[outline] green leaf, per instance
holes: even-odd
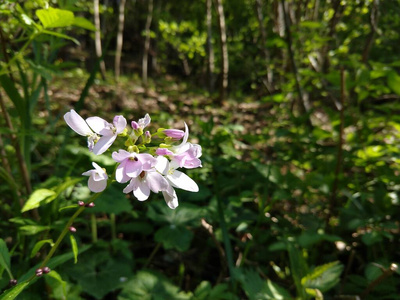
[[[387,83],[389,87],[392,91],[398,95],[400,95],[400,76],[394,71],[392,70],[388,72],[387,77]]]
[[[75,17],[72,25],[83,28],[88,30],[95,31],[96,31],[96,28],[94,24],[88,20],[82,17]]]
[[[58,289],[62,290],[60,292],[60,293],[63,298],[60,299],[67,299],[67,291],[66,287],[67,283],[66,281],[62,280],[61,276],[55,271],[53,270],[45,276],[46,283],[50,285],[53,292],[53,293]]]
[[[46,204],[52,201],[56,198],[56,192],[52,190],[48,189],[38,189],[32,193],[28,200],[25,204],[21,211],[21,212],[25,212],[34,209],[38,207],[42,204]]]
[[[258,273],[254,270],[246,270],[236,269],[236,276],[241,284],[243,289],[248,297],[249,300],[288,300],[292,298],[289,292],[285,289],[274,283],[268,279],[266,280],[262,279]]]
[[[172,225],[168,226],[164,226],[155,233],[155,241],[163,244],[164,249],[172,249],[174,248],[180,251],[185,251],[189,248],[191,241],[193,237],[193,233],[184,227]]]
[[[20,118],[21,124],[25,124],[25,114],[27,110],[26,108],[26,104],[25,102],[19,93],[14,83],[10,78],[9,76],[5,75],[1,75],[0,78],[0,83],[4,89],[8,96],[15,106]]]
[[[73,24],[74,20],[74,15],[71,11],[54,8],[49,7],[49,9],[40,9],[36,10],[36,14],[39,19],[43,25],[44,28],[48,28],[65,27],[70,26]]]
[[[10,278],[12,278],[12,277],[10,269],[11,265],[10,264],[10,258],[9,251],[5,242],[3,239],[0,239],[0,278],[2,273],[4,269],[6,270]]]
[[[190,296],[183,292],[180,292],[178,287],[174,285],[167,279],[162,275],[155,272],[145,271],[139,271],[132,279],[125,283],[123,288],[117,300],[128,300],[132,299],[155,300],[169,299],[180,300],[188,300],[192,298]]]
[[[14,288],[8,290],[0,296],[0,300],[12,300],[16,298],[29,284],[29,282],[18,283]]]
[[[78,261],[78,246],[75,238],[72,234],[70,236],[70,240],[74,256],[74,263],[76,264]]]
[[[30,257],[33,258],[36,254],[43,246],[44,245],[48,243],[48,245],[49,243],[52,247],[54,244],[52,239],[45,239],[47,240],[42,240],[36,243],[33,248],[31,252],[31,253]]]
[[[32,225],[26,225],[19,227],[19,228],[22,234],[27,235],[34,235],[38,233],[43,231],[51,229],[50,228],[50,226]]]
[[[74,42],[75,44],[80,45],[79,41],[74,38],[64,34],[52,31],[47,30],[43,30],[42,33],[55,36],[61,38],[70,40]]]
[[[302,278],[301,282],[304,287],[312,289],[317,289],[322,292],[325,292],[334,287],[339,282],[339,278],[343,270],[344,266],[337,261],[319,266],[314,269],[314,270],[304,277]]]

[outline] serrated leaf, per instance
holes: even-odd
[[[7,290],[4,294],[0,295],[0,300],[12,300],[16,298],[29,284],[29,282],[18,283],[14,288]]]
[[[70,26],[73,24],[74,20],[74,15],[71,11],[54,8],[49,7],[48,9],[40,9],[36,10],[36,14],[39,19],[43,25],[44,28],[48,28],[65,27]]]
[[[96,28],[94,24],[88,20],[82,17],[75,17],[72,25],[83,28],[88,30],[95,31],[96,31]]]
[[[28,200],[25,204],[21,211],[21,212],[25,212],[34,209],[38,207],[42,204],[46,204],[50,202],[55,199],[56,195],[56,192],[52,190],[48,189],[38,189],[32,193]]]
[[[337,261],[320,266],[316,267],[311,273],[302,278],[301,282],[304,287],[312,289],[317,289],[322,292],[325,292],[332,288],[339,282],[339,278],[343,270],[344,266]]]
[[[48,239],[46,240],[42,240],[36,243],[33,248],[31,252],[31,253],[30,257],[33,258],[36,254],[43,246],[44,245],[48,243],[48,245],[49,243],[52,247],[54,244],[52,239]]]
[[[74,263],[76,264],[78,261],[78,246],[75,238],[71,233],[70,238],[70,240],[72,249],[74,256]]]
[[[9,251],[5,242],[3,239],[0,239],[0,267],[1,265],[0,272],[0,278],[4,269],[5,269],[11,278],[12,277],[11,275],[10,266],[11,268],[10,262],[10,258]]]

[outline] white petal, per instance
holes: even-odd
[[[157,163],[156,163],[155,167],[157,171],[164,175],[166,175],[169,170],[169,162],[167,158],[163,156],[159,156],[155,159],[157,159]]]
[[[150,114],[146,114],[144,118],[139,119],[138,124],[139,122],[139,126],[143,129],[149,125],[151,121],[151,119],[149,115]]]
[[[189,130],[187,125],[185,121],[184,123],[185,127],[185,136],[184,134],[183,140],[181,144],[182,145],[186,143],[188,139],[189,134]]]
[[[113,136],[102,136],[99,140],[95,145],[93,149],[93,153],[97,155],[99,155],[105,152],[112,144],[115,140],[117,136],[115,135],[111,135]]]
[[[175,170],[172,174],[167,176],[167,178],[171,183],[174,187],[193,192],[198,192],[199,190],[198,186],[195,181],[193,181],[190,177],[183,173]]]
[[[125,171],[126,175],[132,177],[136,177],[140,175],[140,174],[143,170],[143,166],[141,161],[137,160],[138,161],[127,159],[125,165]]]
[[[137,157],[141,162],[143,166],[143,170],[147,171],[153,168],[157,161],[156,160],[153,156],[147,153],[141,153],[143,154],[138,154]]]
[[[131,153],[128,152],[124,150],[120,149],[117,153],[115,150],[112,154],[112,157],[115,161],[120,162],[121,162],[130,157],[131,157]]]
[[[160,174],[156,172],[152,171],[154,172],[147,172],[146,176],[146,180],[148,184],[150,189],[155,193],[158,193],[159,191],[163,191],[167,189],[169,185],[168,181]]]
[[[94,167],[97,174],[98,174],[99,178],[104,179],[108,179],[108,175],[106,173],[97,163],[93,162],[92,163],[93,167]]]
[[[113,123],[116,129],[116,133],[118,134],[124,131],[125,127],[126,127],[127,123],[126,119],[122,116],[118,115],[119,116],[115,116],[113,120]]]
[[[147,200],[150,194],[150,189],[146,183],[140,180],[137,180],[136,184],[137,184],[136,188],[133,192],[134,196],[140,201],[144,201]]]
[[[125,182],[129,181],[130,177],[126,175],[125,171],[125,167],[126,161],[123,161],[117,168],[116,170],[115,177],[117,181],[117,182],[121,183],[125,183]]]
[[[99,117],[90,117],[86,119],[86,121],[93,130],[94,131],[99,134],[104,135],[112,135],[112,130],[109,128],[111,127],[109,123],[103,119]]]
[[[97,193],[102,191],[106,188],[107,184],[107,180],[95,181],[93,177],[94,176],[91,176],[88,181],[88,186],[91,191]]]
[[[129,184],[128,183],[128,187],[127,185],[123,190],[124,193],[128,193],[133,191],[134,185],[134,180],[131,180]]]
[[[178,199],[175,190],[172,189],[173,192],[171,193],[167,193],[169,192],[163,191],[162,193],[164,197],[165,201],[169,208],[174,209],[177,207],[178,207]]]
[[[92,176],[92,173],[96,171],[93,170],[89,170],[83,173],[82,174],[82,175],[87,176]]]
[[[83,136],[88,136],[93,134],[93,132],[83,118],[77,113],[73,110],[69,111],[71,112],[67,112],[64,116],[64,119],[70,128],[80,135]]]

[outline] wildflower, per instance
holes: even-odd
[[[127,151],[121,149],[117,152],[113,152],[112,158],[121,164],[117,167],[115,177],[118,182],[123,183],[128,182],[131,178],[135,178],[138,176],[144,171],[148,171],[156,164],[156,159],[152,155],[145,153],[134,153],[136,152],[131,153]]]
[[[125,193],[133,192],[133,194],[139,201],[143,201],[147,200],[150,194],[150,191],[157,193],[161,191],[165,191],[168,188],[169,184],[165,178],[154,169],[147,171],[142,171],[138,177],[132,178],[130,182],[126,188],[122,191]]]
[[[96,133],[94,133],[85,121],[75,110],[70,110],[72,111],[68,112],[64,115],[64,119],[70,128],[73,130],[78,134],[82,136],[87,136],[88,138],[88,145],[89,151],[93,151],[94,145],[95,143],[99,138]]]
[[[89,125],[97,134],[101,135],[100,139],[98,140],[93,149],[93,154],[99,155],[105,152],[112,144],[115,140],[119,134],[123,133],[127,124],[126,119],[122,116],[115,116],[112,124],[99,117],[89,117],[86,121]]]
[[[88,186],[91,191],[97,193],[102,191],[106,188],[107,184],[108,175],[106,173],[99,165],[94,162],[92,164],[95,169],[93,169],[83,173],[82,175],[89,176],[90,176],[88,182]]]
[[[168,183],[168,187],[163,191],[163,195],[165,200],[167,204],[171,209],[175,209],[178,205],[178,199],[174,187],[177,188],[192,192],[198,192],[199,190],[198,185],[188,176],[182,172],[176,170],[177,167],[175,163],[171,162],[171,164],[166,157],[162,156],[157,156],[157,163],[155,167],[157,171],[161,173],[166,179]]]
[[[178,140],[182,139],[185,135],[185,132],[181,130],[175,129],[166,129],[162,132],[167,136],[173,139],[174,140]]]

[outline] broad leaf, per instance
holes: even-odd
[[[400,95],[400,76],[393,70],[389,72],[387,76],[387,83],[391,90],[398,95]]]
[[[316,267],[316,268],[302,279],[302,284],[305,288],[316,289],[322,292],[325,292],[332,288],[339,282],[339,278],[343,270],[344,266],[337,261],[320,266]]]
[[[21,212],[25,212],[34,209],[38,207],[43,203],[44,204],[48,203],[55,199],[56,195],[56,192],[52,190],[48,189],[38,189],[32,193],[28,200],[23,207]]]
[[[184,227],[172,225],[168,226],[164,226],[155,233],[155,241],[159,242],[163,244],[164,249],[176,249],[180,251],[185,251],[189,249],[190,244],[193,237],[193,233]]]
[[[70,26],[73,24],[74,20],[74,15],[71,11],[54,8],[49,7],[49,9],[40,9],[36,11],[36,14],[39,19],[43,25],[44,28],[48,28],[65,27]]]
[[[88,30],[95,31],[96,31],[96,28],[94,24],[88,20],[82,17],[75,17],[73,23],[74,26],[80,27]]]
[[[12,300],[16,298],[29,284],[29,282],[25,282],[17,284],[15,287],[14,287],[6,291],[4,294],[0,295],[0,300]]]

